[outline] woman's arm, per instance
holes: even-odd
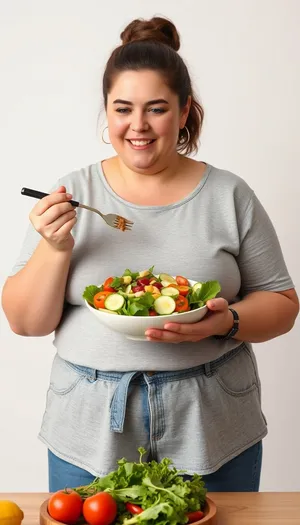
[[[247,341],[255,343],[263,342],[279,336],[288,332],[292,329],[299,311],[299,301],[296,293],[294,289],[281,292],[255,292],[248,295],[241,301],[231,306],[237,311],[240,319],[239,326],[239,330],[233,338],[242,341]],[[233,318],[230,310],[228,313],[228,323],[224,330],[220,335],[225,335],[229,331],[233,324]]]
[[[76,222],[76,212],[68,201],[73,197],[67,193],[65,186],[60,186],[57,190],[39,201],[30,213],[30,219],[34,229],[42,236],[41,240],[36,242],[34,252],[25,265],[16,275],[8,278],[3,289],[2,298],[2,306],[12,330],[19,335],[28,336],[41,336],[50,334],[55,330],[60,321],[63,309],[66,285],[74,241],[71,231]]]
[[[11,328],[16,334],[24,336],[43,336],[52,333],[60,322],[63,309],[66,283],[68,274],[72,250],[68,251],[58,251],[52,248],[43,238],[33,255],[24,268],[15,275],[8,278],[4,286],[2,296],[2,306]]]

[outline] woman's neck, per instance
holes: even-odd
[[[115,157],[105,160],[102,164],[103,172],[112,190],[125,200],[132,203],[140,205],[165,205],[177,202],[193,191],[201,179],[205,169],[205,164],[201,163],[178,154],[175,160],[167,166],[151,173],[137,173],[126,166],[119,157]]]

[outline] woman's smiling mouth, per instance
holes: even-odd
[[[154,143],[156,139],[126,139],[127,141],[133,149],[138,150],[142,150],[147,149]]]

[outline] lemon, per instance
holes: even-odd
[[[5,500],[0,500],[0,525],[20,525],[24,517],[24,514],[17,504],[11,501]]]

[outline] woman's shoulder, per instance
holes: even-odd
[[[213,165],[209,165],[209,185],[211,189],[215,194],[223,195],[232,196],[235,201],[243,200],[249,202],[253,195],[254,191],[246,180],[240,175],[233,171],[226,169],[217,167]]]
[[[100,163],[96,162],[91,164],[90,164],[83,167],[71,170],[64,175],[59,179],[60,184],[66,185],[70,183],[75,187],[81,187],[82,185],[89,184],[94,180],[99,178],[98,168]]]

